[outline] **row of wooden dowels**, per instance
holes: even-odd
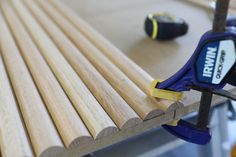
[[[0,0],[0,83],[0,140],[1,152],[3,157],[21,156],[55,156],[55,154],[62,152],[66,148],[85,143],[111,135],[118,131],[140,124],[145,120],[151,119],[176,108],[176,104],[170,101],[164,100],[159,100],[149,97],[149,87],[153,78],[139,67],[122,53],[84,21],[67,8],[57,1],[51,0]]]

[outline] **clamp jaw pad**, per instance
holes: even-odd
[[[151,88],[150,92],[151,96],[159,98],[164,99],[175,101],[178,101],[182,99],[183,97],[183,93],[181,92],[177,92],[169,90],[161,89],[159,89],[157,88],[158,84],[162,82],[162,80],[157,80],[159,79],[155,80],[151,83]]]

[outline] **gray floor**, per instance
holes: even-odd
[[[199,157],[199,153],[198,151],[199,147],[195,145],[191,144],[186,144],[182,146],[181,146],[178,148],[159,156],[155,156],[158,157],[183,157],[183,153],[185,157]],[[207,157],[209,156],[204,156]]]

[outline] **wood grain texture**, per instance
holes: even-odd
[[[159,115],[166,109],[166,105],[162,103],[158,103],[153,99],[150,98],[143,92],[123,73],[107,58],[94,46],[79,32],[64,18],[51,6],[45,1],[37,1],[48,14],[58,25],[67,35],[81,51],[87,58],[107,80],[113,87],[126,101],[136,112],[143,119],[149,119]]]
[[[63,5],[58,1],[54,0],[49,0],[49,1],[61,14],[63,16],[66,18],[85,36],[105,55],[118,67],[131,79],[134,83],[148,95],[150,95],[150,85],[151,83],[154,79],[146,72],[130,59],[110,42],[94,29],[85,21],[77,15],[70,9]],[[173,110],[176,108],[183,106],[178,103],[175,103],[171,101],[165,100],[155,100],[159,102],[156,103],[162,103],[166,105],[166,109]]]
[[[161,5],[153,5],[153,1],[138,0],[118,1],[113,1],[109,3],[109,0],[102,0],[98,3],[92,0],[91,1],[75,0],[68,1],[64,0],[65,2],[70,3],[76,7],[74,9],[79,8],[80,15],[81,15],[96,28],[106,36],[140,65],[154,76],[163,78],[167,77],[178,69],[181,64],[180,62],[185,62],[191,54],[195,47],[200,36],[206,30],[210,27],[210,20],[206,15],[204,10],[198,8],[191,5],[187,5],[179,1],[170,0],[170,3],[166,3],[165,0],[156,0],[154,1]],[[168,113],[146,121],[133,127],[125,129],[106,137],[95,140],[87,144],[80,144],[75,147],[66,150],[60,153],[51,157],[77,157],[111,145],[144,132],[173,120],[175,118],[179,118],[191,112],[198,110],[199,104],[198,93],[194,92],[195,93],[188,92],[184,101],[186,107],[177,109],[177,111],[172,111]],[[188,34],[182,38],[179,38],[173,41],[165,42],[154,42],[146,37],[143,30],[141,21],[144,19],[148,12],[155,12],[155,10],[161,11],[166,10],[174,12],[178,16],[183,17],[190,23],[190,29]],[[221,96],[215,100],[213,98],[213,103],[224,101]],[[166,64],[176,59],[177,61],[167,67]],[[129,21],[124,27],[123,21]],[[107,14],[109,10],[113,12],[111,14]],[[200,19],[202,25],[198,25]],[[87,5],[90,4],[96,3],[96,5]],[[110,4],[113,8],[109,8]],[[184,10],[182,14],[180,10]],[[125,35],[129,33],[129,37]],[[236,92],[235,88],[232,92]],[[1,119],[0,121],[0,128],[1,126]],[[197,18],[191,18],[195,16]],[[0,130],[0,136],[1,134],[1,128]]]
[[[37,156],[47,156],[63,151],[63,145],[57,132],[53,124],[41,98],[38,92],[23,60],[12,36],[3,18],[1,16],[0,21],[0,46],[2,54],[10,79],[22,113],[32,145]],[[0,1],[4,13],[6,13],[8,9],[4,9],[7,1]]]
[[[121,131],[115,134],[116,135],[108,136],[106,137],[95,141],[89,145],[81,145],[75,148],[70,149],[65,151],[59,155],[57,156],[60,157],[76,157],[85,155],[89,153],[89,152],[93,152],[97,150],[101,149],[110,145],[120,142],[124,139],[129,139],[127,138],[132,137],[138,135],[143,132],[147,131],[153,128],[155,128],[161,125],[164,121],[166,122],[171,121],[174,114],[174,111],[172,111],[168,113],[170,114],[165,114],[161,116],[156,117],[147,121],[146,121],[140,125],[137,125],[133,127],[126,130]]]
[[[20,113],[17,106],[11,87],[2,59],[1,55],[1,51],[0,54],[0,90],[1,88],[0,97],[0,144],[1,152],[3,157],[12,157],[16,155],[16,154],[21,157],[32,157],[34,156],[31,150],[31,147],[29,142],[27,138],[27,133],[24,129],[23,123],[20,116]],[[0,19],[2,16],[0,11],[0,13]]]
[[[138,116],[128,105],[121,97],[109,84],[102,76],[92,65],[81,53],[75,46],[47,16],[33,1],[29,0],[25,0],[25,2],[28,7],[38,20],[54,41],[65,57],[71,65],[80,76],[86,84],[87,86],[106,111],[110,116],[120,129],[125,129],[133,126],[141,122],[141,120]]]
[[[112,134],[117,131],[116,126],[103,109],[78,76],[57,48],[49,37],[21,2],[17,0],[12,0],[14,8],[30,33],[32,38],[38,46],[42,54],[54,73],[67,94],[70,99],[79,113],[81,117],[88,129],[95,139]]]
[[[63,141],[67,147],[75,143],[86,143],[92,140],[91,136],[87,130],[87,129],[80,118],[67,97],[64,92],[60,85],[54,76],[47,64],[44,60],[40,53],[22,24],[10,6],[3,6],[7,9],[6,14],[6,18],[20,49],[21,49],[21,53],[27,65],[42,96],[54,122],[61,137]]]

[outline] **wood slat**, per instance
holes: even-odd
[[[105,55],[118,67],[131,79],[134,83],[148,95],[150,95],[150,85],[151,83],[154,79],[146,72],[130,59],[125,55],[109,41],[94,29],[85,21],[77,15],[70,9],[68,8],[57,0],[49,0],[48,2],[63,16],[75,26],[77,30],[78,30],[85,36]],[[173,110],[177,108],[182,106],[181,104],[177,103],[177,104],[172,101],[164,100],[156,100],[158,104],[159,103],[165,104],[165,108],[169,110]]]
[[[51,20],[32,0],[24,0],[29,9],[35,16],[57,45],[68,61],[75,70],[80,76],[103,107],[120,129],[125,129],[133,126],[141,122],[141,120],[138,116],[128,105],[121,97],[109,84],[81,53]]]
[[[70,99],[79,113],[81,117],[88,129],[95,139],[112,134],[118,130],[116,126],[103,109],[78,76],[57,48],[49,37],[42,28],[23,5],[20,1],[16,0],[12,0],[12,3],[15,9],[28,31],[30,32],[31,36],[37,45],[45,59],[49,65],[67,94]]]
[[[18,109],[17,104],[13,95],[11,87],[2,59],[1,54],[0,56],[0,90],[1,88],[0,97],[0,144],[1,152],[3,157],[12,157],[16,155],[17,153],[19,156],[26,157],[32,157],[34,156],[31,150],[31,147],[29,142],[27,138],[27,134],[24,128]],[[0,19],[2,16],[0,12],[0,14]]]
[[[107,58],[94,46],[79,32],[64,18],[51,6],[45,1],[41,0],[42,1],[37,1],[40,5],[47,13],[58,25],[65,33],[75,44],[87,58],[107,80],[113,87],[126,101],[136,112],[143,119],[149,119],[164,113],[162,111],[166,109],[166,105],[162,103],[159,103],[150,98],[143,92],[123,73]]]
[[[65,151],[59,156],[57,157],[74,157],[83,156],[91,152],[104,148],[113,144],[117,143],[134,136],[139,135],[143,132],[150,130],[153,128],[155,128],[163,124],[163,122],[171,121],[174,114],[174,113],[172,110],[170,113],[159,116],[149,120],[145,121],[140,125],[137,125],[128,129],[120,131],[117,134],[110,136],[105,137],[101,139],[95,141],[89,145],[81,145],[77,147]]]
[[[21,57],[17,47],[13,38],[2,16],[0,18],[0,46],[2,54],[10,79],[22,113],[32,145],[37,156],[41,155],[46,156],[51,155],[55,153],[61,152],[63,149],[63,145],[53,124],[49,116],[42,100],[38,92],[23,60]],[[4,12],[8,12],[7,11],[4,6],[6,1],[1,1],[1,6]]]
[[[23,25],[17,17],[13,10],[9,5],[4,5],[6,18],[20,49],[21,49],[21,53],[27,65],[42,96],[56,126],[58,131],[64,142],[67,147],[74,143],[89,143],[92,139],[87,129],[80,118],[67,97],[45,61],[38,50],[36,46],[33,42]]]

